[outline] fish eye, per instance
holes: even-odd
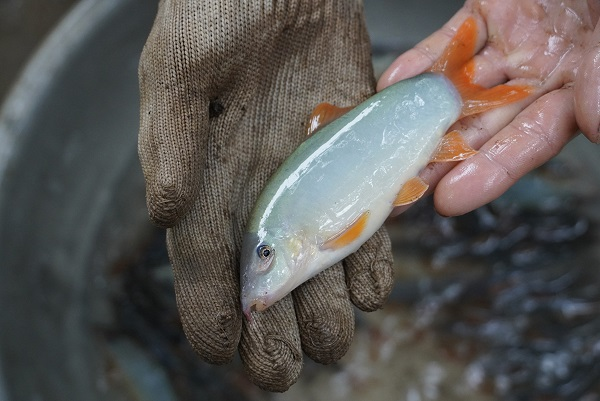
[[[263,260],[266,260],[273,256],[273,251],[271,247],[267,245],[260,245],[257,249],[257,253],[259,257]]]

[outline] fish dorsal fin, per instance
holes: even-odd
[[[319,129],[343,115],[354,107],[338,107],[328,103],[321,103],[316,106],[311,115],[309,121],[307,129],[307,136],[311,135]]]
[[[447,162],[464,160],[476,154],[478,152],[467,144],[461,134],[458,131],[454,130],[446,134],[442,139],[430,161],[431,162]]]
[[[423,181],[420,177],[416,176],[407,181],[402,187],[396,197],[393,203],[394,207],[401,206],[410,204],[421,198],[425,193],[429,187],[429,185]]]
[[[370,212],[367,210],[352,221],[349,225],[339,232],[329,238],[321,245],[321,249],[331,249],[336,250],[348,245],[358,238],[365,228]]]
[[[480,113],[493,108],[509,104],[526,98],[533,90],[532,86],[522,85],[499,85],[488,89],[474,83],[475,65],[473,58],[475,54],[477,37],[477,23],[473,17],[469,17],[462,24],[440,58],[434,64],[430,69],[431,72],[443,74],[452,82],[460,94],[463,103],[461,117]]]

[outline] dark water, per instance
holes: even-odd
[[[417,285],[409,280],[396,286],[391,302],[408,305],[420,312],[424,327],[435,332],[441,346],[454,356],[467,363],[472,372],[481,376],[482,387],[502,400],[559,400],[598,399],[600,392],[600,275],[595,247],[597,243],[597,223],[583,213],[583,205],[594,200],[570,190],[561,190],[560,186],[576,177],[577,171],[571,171],[560,161],[553,161],[523,180],[506,197],[464,216],[449,219],[433,214],[431,205],[425,203],[407,214],[397,228],[410,224],[419,235],[409,240],[397,232],[398,250],[418,248],[422,258],[430,260],[428,277],[417,280],[428,285]]]

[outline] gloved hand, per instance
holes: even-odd
[[[381,230],[355,254],[301,286],[289,296],[263,313],[255,313],[252,322],[242,321],[239,293],[239,255],[242,233],[254,202],[266,181],[278,166],[305,138],[307,120],[313,107],[324,101],[343,106],[354,105],[371,95],[374,89],[368,40],[359,1],[307,0],[239,2],[235,1],[205,2],[194,0],[163,0],[140,62],[141,118],[139,153],[147,185],[147,203],[151,218],[160,226],[167,227],[167,244],[174,271],[176,297],[184,329],[191,344],[202,358],[212,363],[224,363],[231,360],[239,341],[239,352],[251,379],[262,388],[273,391],[284,391],[297,380],[302,364],[302,350],[319,363],[331,363],[345,354],[352,339],[354,327],[352,302],[364,311],[380,308],[391,288],[393,278],[390,243],[386,233]]]

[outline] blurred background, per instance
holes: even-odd
[[[49,32],[77,0],[3,0],[0,4],[0,47],[2,75],[0,73],[0,99],[3,99],[33,52]]]
[[[575,140],[559,157],[526,177],[498,201],[460,218],[441,218],[426,199],[388,226],[395,247],[396,285],[385,309],[371,314],[358,313],[355,340],[348,354],[336,364],[321,367],[307,359],[300,380],[284,395],[261,392],[247,380],[239,361],[218,368],[198,360],[183,336],[176,309],[163,231],[152,227],[146,216],[143,181],[136,154],[138,115],[137,62],[156,12],[156,0],[1,0],[0,5],[0,365],[0,401],[43,400],[386,400],[600,400],[600,292],[597,202],[600,195],[600,154],[583,140]],[[394,58],[442,25],[463,3],[455,0],[368,0],[366,7],[376,73],[381,73]]]

